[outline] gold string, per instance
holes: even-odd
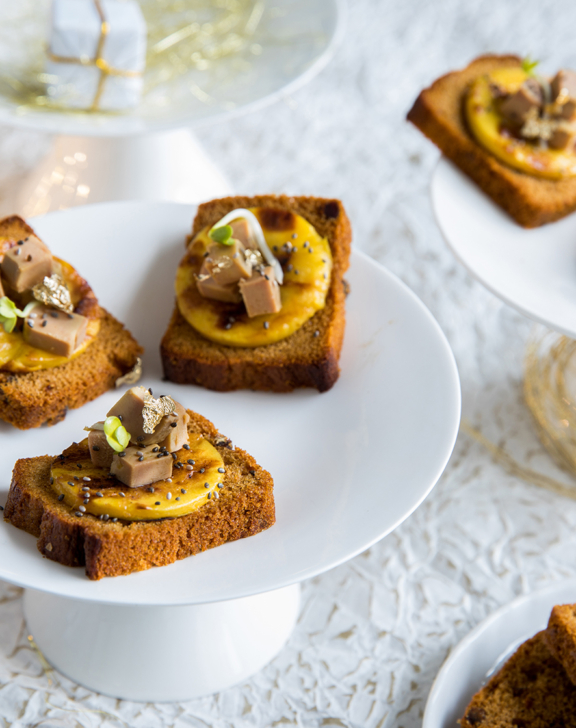
[[[52,677],[53,673],[53,669],[39,648],[32,635],[27,635],[27,640],[30,647],[36,655],[40,663],[48,684],[50,687],[53,685],[53,681]]]
[[[130,77],[137,77],[142,75],[141,72],[117,69],[113,67],[104,59],[103,55],[106,38],[110,30],[110,26],[106,19],[100,0],[93,0],[96,9],[100,19],[100,33],[95,56],[93,59],[82,57],[77,58],[61,56],[53,54],[49,49],[47,53],[49,59],[55,62],[78,64],[84,66],[96,66],[100,72],[97,88],[91,105],[89,110],[94,111],[98,109],[105,86],[106,81],[109,76]]]
[[[576,488],[572,488],[564,485],[558,481],[543,474],[521,465],[502,448],[496,445],[489,440],[478,430],[474,428],[464,419],[461,423],[461,430],[474,439],[486,449],[490,452],[494,460],[512,475],[521,479],[529,483],[566,497],[576,500]]]
[[[525,403],[534,420],[535,427],[540,440],[557,465],[572,478],[576,480],[576,341],[549,331],[543,334],[536,334],[528,344],[525,357],[524,390]],[[556,480],[521,465],[504,450],[491,442],[464,420],[460,428],[487,449],[496,461],[512,474],[532,484],[571,499],[576,499],[576,488],[565,485]]]
[[[563,336],[549,332],[543,336],[533,339],[528,346],[525,360],[524,397],[529,410],[533,416],[539,438],[558,466],[574,477],[576,473],[576,410],[574,394],[576,383],[576,341]]]

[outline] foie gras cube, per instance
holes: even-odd
[[[109,469],[111,465],[115,451],[108,443],[105,433],[101,430],[91,430],[88,434],[88,445],[92,464],[96,467],[100,467]],[[103,421],[97,424],[103,425]]]
[[[24,340],[30,345],[58,356],[69,357],[83,342],[86,336],[88,319],[81,315],[63,312],[39,303],[26,317],[23,330]]]
[[[576,136],[572,130],[563,128],[561,126],[554,130],[548,142],[549,147],[553,149],[560,150],[575,146],[574,145]]]
[[[114,453],[110,470],[111,474],[127,486],[134,488],[170,478],[172,474],[173,459],[169,453],[164,454],[157,452],[153,452],[155,445],[147,446],[129,446],[122,454]]]
[[[543,102],[543,94],[542,89],[536,79],[529,78],[522,85],[519,90],[505,98],[500,106],[500,110],[505,119],[512,123],[515,126],[522,126],[533,109],[539,109]]]
[[[206,262],[204,262],[197,280],[197,287],[199,292],[203,297],[229,303],[240,303],[242,299],[236,284],[225,286],[218,283],[214,279]]]
[[[142,414],[145,403],[145,398],[148,390],[140,385],[129,389],[114,405],[107,413],[107,417],[114,416],[118,417],[130,435],[132,444],[141,444],[149,435],[143,431],[144,422]]]
[[[31,236],[23,240],[18,241],[16,245],[5,252],[1,265],[2,274],[17,293],[21,293],[37,284],[42,282],[45,276],[52,276],[52,256],[46,245],[35,236]]]
[[[179,450],[189,441],[188,428],[187,426],[190,418],[182,404],[176,403],[176,409],[172,416],[173,418],[169,425],[169,431],[167,437],[159,444],[165,447],[171,453]]]
[[[115,416],[120,418],[123,425],[130,435],[132,444],[146,446],[153,444],[158,445],[160,441],[166,438],[169,432],[171,422],[177,419],[174,414],[166,415],[158,422],[153,433],[144,433],[144,422],[142,414],[148,390],[140,385],[129,389],[113,407],[108,411],[107,416]]]
[[[2,286],[4,291],[4,295],[11,299],[18,306],[22,309],[29,303],[35,300],[31,288],[19,294],[10,284],[7,279],[2,279]]]
[[[265,314],[277,313],[281,308],[281,300],[279,286],[275,278],[274,272],[272,266],[267,266],[261,271],[255,271],[250,279],[240,281],[239,287],[249,318]]]
[[[568,70],[561,69],[556,75],[551,83],[551,88],[553,101],[559,106],[561,110],[557,115],[564,119],[571,120],[576,114],[576,71]],[[553,147],[557,149],[563,147]]]
[[[241,279],[250,277],[252,270],[252,264],[244,258],[244,245],[236,240],[232,245],[228,246],[217,243],[211,245],[208,249],[209,256],[206,259],[207,268],[215,281],[220,285],[225,286],[236,283]]]
[[[231,222],[230,225],[232,229],[232,236],[235,240],[239,240],[243,244],[245,248],[258,249],[257,243],[252,233],[252,230],[248,222],[245,218],[240,218]]]

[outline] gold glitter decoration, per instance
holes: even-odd
[[[142,375],[142,359],[139,357],[137,357],[136,362],[131,370],[117,379],[115,383],[115,387],[117,388],[125,384],[129,384],[132,385],[137,383],[141,379]]]
[[[242,78],[251,66],[251,60],[263,52],[262,46],[254,40],[268,5],[267,0],[138,0],[148,29],[146,63],[143,79],[143,100],[149,108],[159,109],[190,100],[190,96],[206,105],[218,104],[222,109],[234,106],[224,98],[215,99],[211,93],[214,83],[232,83],[235,77]],[[94,59],[73,59],[53,57],[53,60],[99,67],[100,73],[99,85],[92,107],[86,110],[68,109],[62,103],[50,98],[46,90],[46,83],[57,83],[58,79],[46,73],[44,66],[46,57],[46,28],[49,24],[50,6],[48,0],[19,0],[5,7],[0,16],[0,49],[6,49],[0,68],[0,93],[16,102],[22,114],[29,108],[64,111],[71,113],[119,113],[98,111],[97,106],[106,78],[111,75],[142,75],[135,72],[123,72],[110,67],[101,56],[103,44],[109,28],[101,11],[99,0],[95,0],[102,20],[100,42]]]
[[[165,396],[155,399],[151,394],[147,393],[144,398],[145,403],[142,411],[142,415],[144,423],[143,428],[144,433],[149,434],[153,434],[157,425],[164,416],[170,414],[175,411],[175,401],[169,396]]]
[[[72,314],[74,307],[71,300],[70,294],[62,278],[57,274],[53,274],[49,277],[44,277],[43,282],[36,285],[32,288],[32,293],[35,299],[44,304]]]

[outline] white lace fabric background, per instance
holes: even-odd
[[[104,698],[66,680],[50,685],[36,655],[27,645],[19,589],[0,583],[0,727],[61,726],[156,728],[303,727],[412,728],[420,726],[431,683],[450,650],[483,618],[519,595],[576,574],[576,502],[549,493],[505,473],[480,446],[461,433],[447,470],[429,497],[405,523],[383,541],[350,562],[304,584],[302,613],[294,634],[278,657],[250,681],[211,697],[178,704],[141,704]],[[199,130],[197,135],[239,192],[281,192],[342,198],[352,221],[355,245],[389,268],[417,293],[439,321],[455,353],[462,381],[463,417],[525,465],[568,482],[552,465],[536,437],[522,397],[522,360],[532,324],[484,290],[450,255],[435,224],[429,198],[429,183],[439,152],[404,119],[418,92],[440,74],[462,66],[479,53],[511,51],[541,59],[544,72],[553,73],[560,66],[576,68],[576,3],[544,0],[351,0],[344,41],[329,67],[304,88],[282,102],[230,122]],[[46,140],[35,133],[0,130],[0,178],[1,212],[10,213],[10,193],[17,175],[25,172],[46,148]]]

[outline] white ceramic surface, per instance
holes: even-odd
[[[521,597],[501,608],[474,628],[451,653],[435,679],[428,699],[422,728],[453,728],[462,716],[471,698],[522,642],[546,627],[551,608],[556,604],[573,603],[576,599],[576,579],[568,579],[553,584],[542,590]]]
[[[431,190],[433,205],[437,221],[448,244],[455,256],[475,277],[493,293],[525,315],[565,335],[576,338],[576,213],[555,223],[529,230],[518,225],[465,175],[443,156],[434,171]]]
[[[169,104],[163,96],[160,102],[154,100],[158,95],[154,89],[133,112],[121,114],[48,112],[31,107],[22,107],[6,97],[0,97],[0,124],[69,135],[122,136],[209,123],[260,108],[285,95],[294,91],[309,80],[325,66],[332,56],[344,26],[345,0],[276,0],[272,8],[266,8],[251,42],[261,48],[260,54],[250,56],[244,71],[239,71],[232,63],[225,67],[222,60],[211,76],[206,72],[190,73],[172,87]],[[199,88],[196,94],[190,90],[190,86]]]
[[[220,167],[210,160],[192,132],[188,128],[156,133],[126,137],[64,136],[56,137],[51,151],[39,163],[20,186],[15,207],[25,218],[89,203],[123,200],[169,201],[192,204],[232,194],[232,190]]]
[[[266,665],[281,649],[291,634],[299,613],[300,587],[296,585],[254,596],[212,604],[154,607],[117,606],[64,598],[43,592],[25,590],[24,609],[28,628],[45,657],[61,673],[90,689],[113,697],[146,702],[154,701],[165,702],[188,700],[221,691],[245,680]]]
[[[367,257],[355,251],[347,277],[352,290],[347,303],[347,328],[341,360],[341,378],[327,394],[305,389],[286,395],[248,392],[217,393],[191,386],[178,386],[161,380],[158,346],[172,309],[174,273],[195,208],[167,203],[109,203],[50,214],[32,223],[56,254],[74,264],[89,280],[102,304],[128,325],[146,349],[144,383],[158,393],[169,393],[186,406],[202,413],[239,446],[250,452],[274,476],[277,522],[273,528],[254,537],[226,545],[169,566],[120,578],[89,582],[81,569],[71,569],[38,557],[34,538],[7,524],[0,522],[0,579],[63,596],[117,604],[166,605],[211,602],[251,595],[295,583],[330,569],[369,547],[400,524],[428,494],[448,462],[457,434],[460,411],[460,391],[456,365],[446,339],[428,310],[403,283]],[[59,452],[72,441],[81,438],[83,426],[98,419],[119,396],[114,391],[70,414],[56,427],[22,433],[0,425],[0,503],[5,499],[15,458]]]

